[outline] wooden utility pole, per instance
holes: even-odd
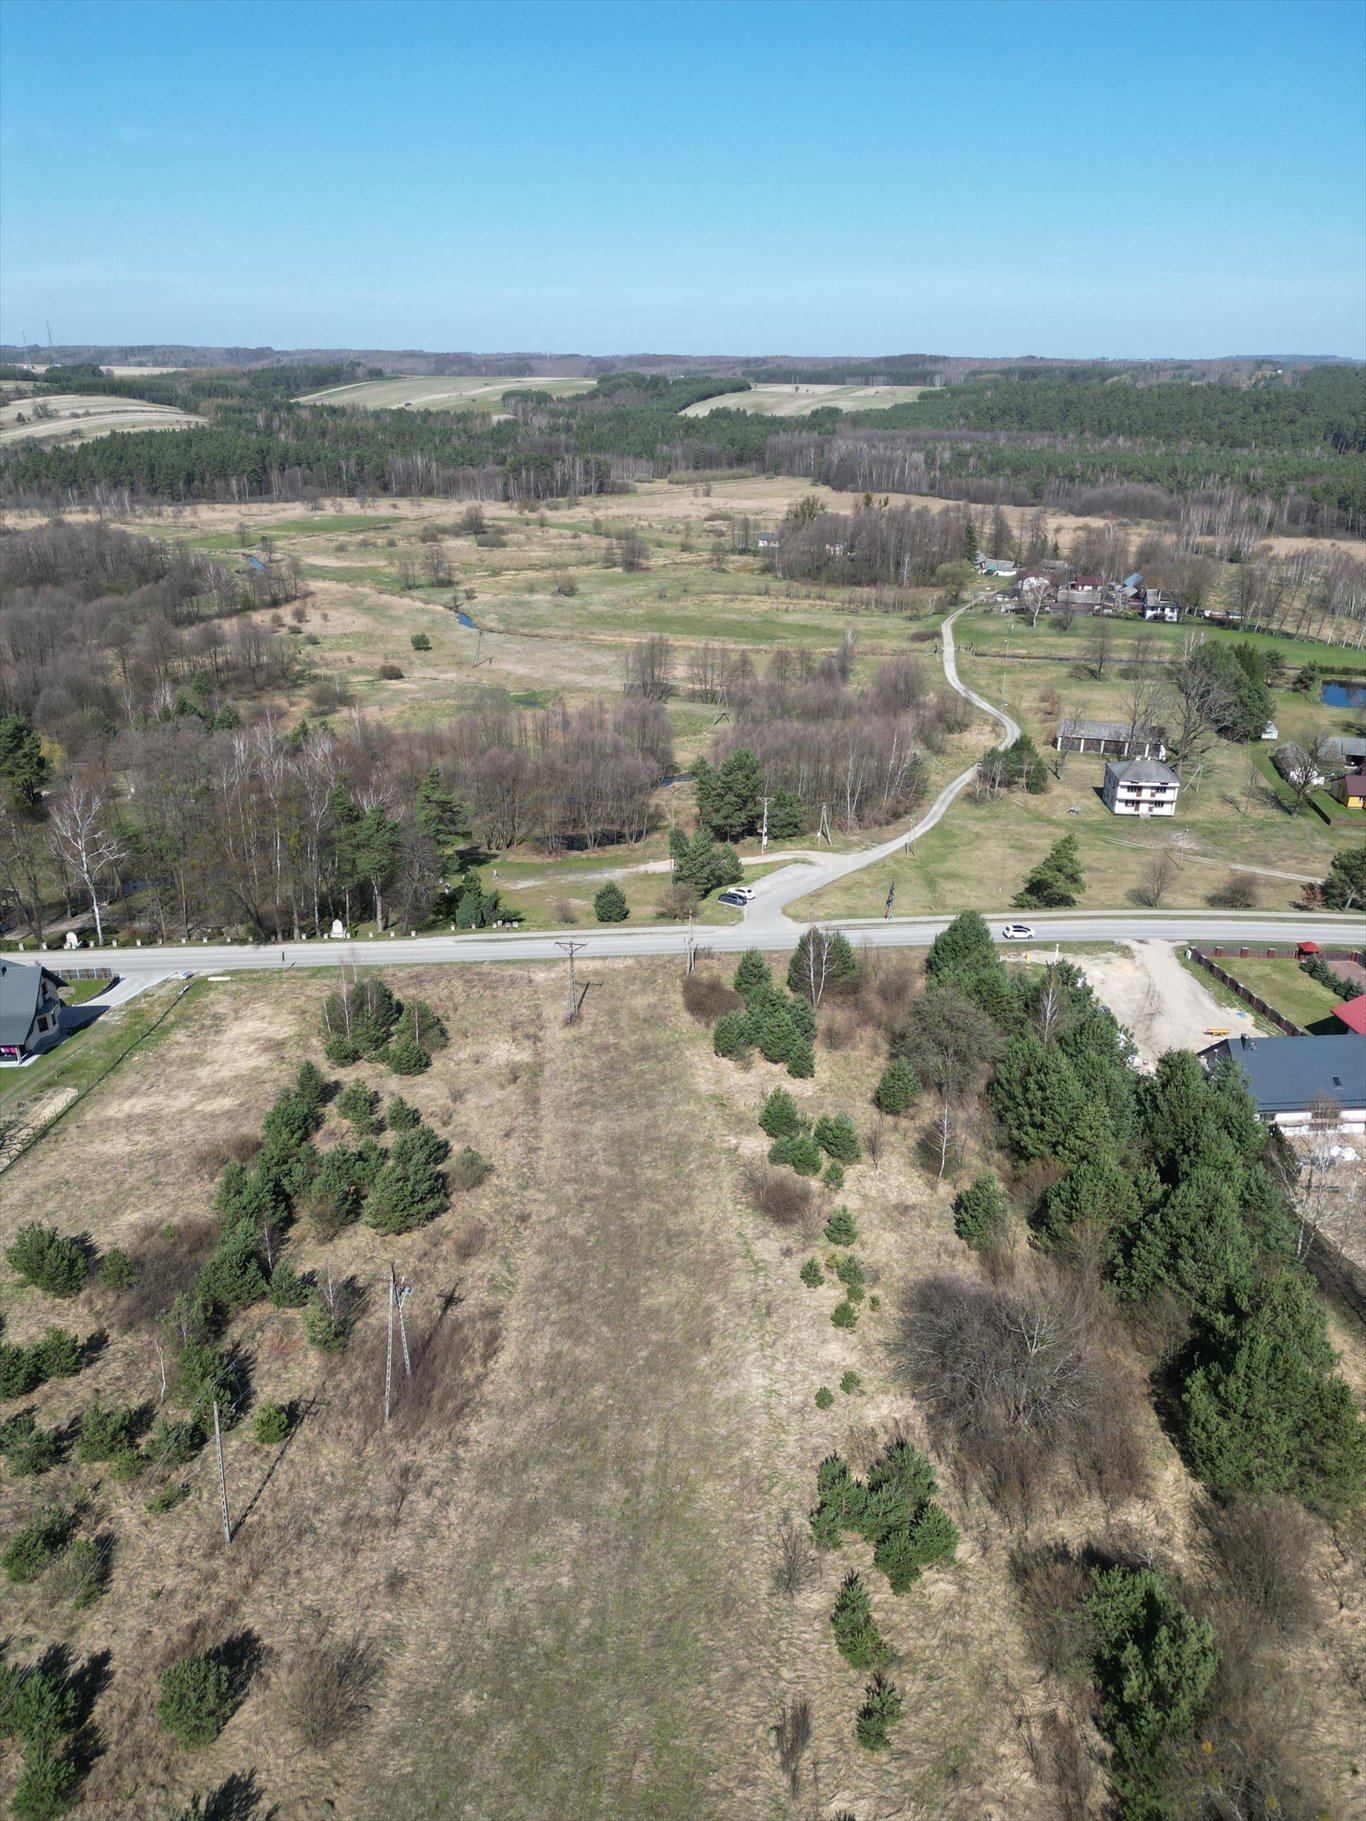
[[[824,839],[829,847],[833,845],[830,832],[829,817],[829,803],[822,803],[817,840]]]
[[[226,1544],[231,1545],[232,1533],[227,1496],[226,1479],[221,1433],[220,1413],[218,1400],[215,1396],[213,1403],[213,1413],[215,1445],[219,1480],[220,1504],[220,1511]]]
[[[473,667],[479,667],[482,648],[482,641],[483,633],[482,629],[477,629],[476,651],[474,656]]]
[[[760,833],[761,837],[761,855],[765,853],[768,843],[768,808],[770,799],[765,795],[762,799],[762,824]]]
[[[575,966],[575,955],[587,946],[586,941],[558,940],[555,945],[567,953],[568,961],[568,972],[566,1018],[566,1023],[572,1023],[577,1019],[578,1005]]]
[[[390,1420],[391,1412],[392,1370],[396,1296],[396,1280],[392,1263],[389,1276],[384,1397],[384,1421],[386,1426]]]

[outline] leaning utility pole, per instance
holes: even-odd
[[[568,961],[568,970],[566,1022],[573,1023],[577,1018],[578,1005],[575,966],[575,955],[587,946],[586,941],[558,940],[555,945],[567,953]]]
[[[829,803],[822,803],[820,821],[817,838],[818,842],[823,838],[828,846],[833,846],[830,830],[829,817]]]
[[[231,1545],[232,1533],[228,1505],[224,1459],[222,1445],[219,1404],[215,1396],[213,1403],[214,1436],[219,1480],[220,1504],[220,1512],[226,1544]]]

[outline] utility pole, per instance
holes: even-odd
[[[473,662],[473,667],[478,668],[480,663],[483,632],[481,627],[477,631],[476,650]]]
[[[403,1308],[413,1292],[411,1286],[405,1283],[399,1286],[397,1300],[397,1313],[405,1370],[405,1379],[412,1380],[411,1362]]]
[[[691,975],[695,968],[696,950],[696,941],[694,927],[694,913],[690,908],[688,918],[688,932],[686,940],[686,974]]]
[[[567,953],[568,961],[568,972],[566,1014],[566,1022],[571,1024],[577,1019],[578,1003],[575,968],[575,955],[587,946],[586,941],[558,940],[555,945]]]
[[[219,1403],[215,1396],[213,1404],[214,1435],[219,1481],[220,1503],[220,1512],[226,1544],[231,1545],[232,1535],[228,1503],[224,1459],[222,1445]]]
[[[889,885],[884,912],[884,920],[890,918],[895,897],[896,887],[895,879]]]
[[[833,845],[830,831],[829,818],[829,803],[822,803],[817,840],[824,839],[828,847]]]
[[[392,1367],[396,1300],[396,1282],[394,1269],[391,1262],[389,1278],[384,1398],[384,1423],[389,1424],[391,1413]]]
[[[768,841],[768,808],[770,799],[766,795],[762,799],[761,855],[766,852]]]

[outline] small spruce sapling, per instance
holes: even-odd
[[[895,1116],[905,1113],[921,1095],[921,1084],[912,1065],[904,1057],[894,1057],[883,1073],[873,1094],[874,1104],[883,1113]]]

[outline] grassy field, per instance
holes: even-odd
[[[146,1511],[147,1487],[68,1460],[37,1482],[0,1479],[0,1535],[9,1536],[38,1503],[82,1502],[84,1528],[109,1544],[108,1590],[78,1611],[39,1581],[6,1590],[10,1658],[29,1662],[52,1644],[99,1665],[82,1814],[152,1821],[244,1791],[281,1816],[608,1821],[782,1821],[841,1808],[863,1815],[1056,1821],[1056,1794],[1032,1769],[1019,1716],[1054,1698],[1029,1658],[1009,1570],[1019,1535],[946,1473],[942,1498],[962,1531],[957,1560],[897,1599],[877,1579],[873,1598],[908,1711],[890,1754],[861,1753],[852,1726],[865,1679],[837,1657],[828,1617],[841,1574],[870,1554],[852,1542],[791,1599],[774,1584],[779,1519],[810,1507],[818,1461],[836,1447],[861,1468],[892,1432],[926,1441],[921,1413],[895,1376],[890,1349],[900,1298],[923,1274],[978,1268],[951,1228],[953,1191],[986,1163],[975,1142],[939,1185],[916,1160],[926,1112],[887,1123],[879,1164],[852,1165],[840,1197],[854,1212],[869,1293],[854,1332],[833,1328],[834,1283],[810,1291],[797,1274],[835,1197],[823,1191],[797,1226],[775,1226],[749,1206],[743,1179],[767,1148],[756,1115],[777,1072],[717,1061],[706,1029],[684,1015],[676,962],[585,963],[582,1019],[563,1024],[563,970],[542,965],[404,974],[449,1023],[451,1046],[401,1090],[453,1144],[477,1143],[495,1174],[425,1230],[389,1241],[358,1225],[322,1245],[305,1222],[287,1238],[291,1263],[352,1278],[368,1295],[347,1349],[324,1356],[302,1344],[298,1313],[255,1303],[228,1330],[260,1399],[292,1403],[298,1427],[283,1450],[261,1448],[242,1421],[224,1439],[234,1543],[222,1545],[211,1458],[183,1470],[188,1496],[162,1516]],[[5,1176],[0,1243],[36,1210],[65,1230],[157,1260],[202,1257],[215,1174],[306,1055],[320,1060],[320,977],[264,975],[198,985],[160,1041],[139,1050]],[[93,1282],[75,1301],[54,1304],[0,1272],[6,1340],[31,1342],[51,1320],[104,1339],[77,1378],[48,1383],[30,1400],[43,1425],[72,1424],[90,1401],[158,1403],[150,1322]],[[1086,1494],[1034,1517],[1031,1541],[1140,1528],[1146,1547],[1187,1562],[1191,1486],[1152,1414],[1141,1432],[1151,1494],[1108,1509]],[[231,1639],[255,1668],[222,1735],[193,1755],[172,1746],[152,1715],[158,1671],[178,1653]],[[302,1749],[286,1723],[284,1697],[304,1648],[325,1637],[360,1639],[379,1669],[365,1710],[330,1750]],[[1345,1788],[1353,1699],[1334,1649],[1356,1649],[1361,1593],[1344,1580],[1344,1605],[1326,1642],[1286,1648],[1289,1680],[1316,1690],[1309,1724],[1324,1777]],[[815,1080],[789,1084],[808,1115],[848,1108],[863,1131],[884,1051],[852,1007],[825,1007]],[[386,1272],[391,1258],[416,1289],[407,1314],[418,1377],[381,1424]],[[771,1732],[780,1701],[800,1693],[812,1702],[812,1739],[794,1798],[780,1773]],[[365,1064],[347,1072],[390,1094],[395,1078]],[[815,1392],[859,1376],[823,1410]],[[329,1111],[322,1145],[342,1130]]]
[[[1334,1016],[1335,1010],[1345,1002],[1305,973],[1294,959],[1272,959],[1264,957],[1225,956],[1218,961],[1221,967],[1285,1017],[1311,1034],[1340,1034],[1345,1028]]]
[[[595,380],[551,377],[408,376],[357,382],[306,395],[297,402],[335,404],[367,409],[460,410],[464,409],[497,410],[505,392],[520,390],[546,391],[557,397],[571,396],[593,389]]]
[[[28,441],[83,441],[117,432],[136,432],[190,427],[200,420],[177,409],[135,400],[107,399],[78,394],[55,394],[9,401],[0,407],[0,446],[9,447]],[[35,418],[35,408],[42,408],[44,415]]]
[[[854,384],[764,384],[754,385],[748,392],[728,394],[687,406],[681,416],[705,416],[718,409],[739,409],[750,413],[781,417],[801,417],[823,407],[833,406],[847,412],[877,410],[912,401],[926,388],[914,386],[862,386]]]
[[[167,982],[122,1005],[115,1006],[64,1038],[62,1042],[24,1067],[0,1070],[0,1105],[6,1116],[24,1123],[46,1103],[54,1105],[86,1090],[128,1046],[143,1038],[180,993],[180,983]],[[67,992],[66,1003],[78,1004],[85,995]],[[108,985],[105,981],[76,983],[98,989]]]
[[[1355,838],[1351,829],[1328,826],[1308,809],[1291,817],[1268,789],[1259,748],[1217,741],[1198,769],[1189,769],[1175,818],[1145,823],[1113,817],[1100,800],[1105,761],[1093,755],[1069,755],[1062,780],[1051,774],[1047,794],[1008,793],[995,802],[975,801],[970,791],[914,850],[842,881],[793,907],[794,916],[878,916],[894,880],[898,913],[954,911],[966,905],[1005,910],[1033,864],[1064,834],[1076,834],[1086,886],[1079,904],[1094,909],[1136,902],[1152,863],[1169,846],[1178,863],[1162,900],[1163,907],[1204,906],[1234,870],[1258,873],[1261,909],[1293,909],[1304,881],[1322,879],[1335,852]],[[1000,616],[968,615],[957,627],[960,677],[990,700],[1004,704],[1046,756],[1062,716],[1124,719],[1124,672],[1111,667],[1099,682],[1067,652],[1055,663],[1026,663],[1007,659],[1003,637],[992,651],[982,633],[996,634]],[[1339,730],[1346,717],[1284,689],[1275,693],[1278,726],[1286,739]],[[1029,626],[1012,623],[1015,651],[1029,634]],[[1052,637],[1041,621],[1036,638]]]

